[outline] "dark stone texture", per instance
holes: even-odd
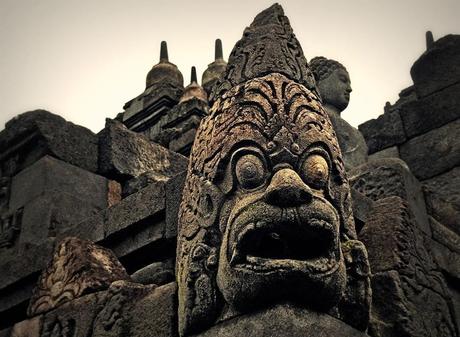
[[[177,284],[173,282],[159,287],[150,292],[144,297],[137,302],[130,312],[129,317],[129,336],[136,337],[153,336],[170,337],[174,337],[178,336],[177,321]]]
[[[431,251],[434,259],[436,263],[439,267],[442,272],[448,275],[453,280],[458,284],[460,284],[460,253],[451,250],[447,247],[435,241],[431,241]]]
[[[98,312],[93,324],[93,332],[92,337],[136,336],[130,330],[134,327],[130,323],[132,312],[142,298],[148,295],[154,291],[156,286],[146,286],[134,283],[123,281],[115,281],[110,287],[106,294],[107,299],[102,309]],[[138,318],[144,321],[150,321],[156,317],[152,315],[153,311]],[[151,333],[147,330],[142,330],[143,334],[138,336],[145,336]],[[157,312],[161,312],[162,308],[157,308]]]
[[[400,158],[398,146],[393,146],[374,153],[369,156],[369,161],[372,160],[377,160],[387,158]]]
[[[443,173],[457,166],[460,166],[460,137],[457,136],[460,134],[460,119],[436,129],[432,130],[422,135],[411,139],[400,147],[400,158],[405,161],[415,176],[421,180],[424,180]]]
[[[137,177],[146,172],[150,172],[156,175],[158,180],[163,180],[182,171],[186,170],[187,164],[187,159],[181,155],[173,152],[157,144],[151,142],[144,136],[129,130],[122,124],[113,120],[107,119],[106,126],[99,134],[99,149],[100,153],[99,168],[100,173],[118,181],[125,181]]]
[[[175,277],[174,267],[174,263],[173,258],[165,261],[152,263],[141,269],[132,274],[131,277],[134,282],[140,283],[145,285],[150,284],[162,285],[170,282],[174,281]]]
[[[372,200],[356,190],[352,188],[351,190],[351,194],[353,206],[353,215],[355,219],[355,223],[357,232],[359,232],[368,220],[372,213],[373,202]]]
[[[372,272],[373,306],[371,322],[372,336],[456,336],[458,332],[455,320],[455,314],[452,301],[446,290],[446,285],[429,251],[431,239],[421,231],[407,204],[400,197],[388,197],[375,202],[373,216],[360,233],[360,237],[368,249]],[[427,305],[437,310],[426,310]]]
[[[446,304],[446,298],[442,296],[436,291],[410,283],[411,275],[402,275],[396,271],[390,269],[389,271],[374,273],[372,279],[373,299],[372,315],[369,330],[369,335],[377,337],[402,337],[425,336],[440,336],[444,337],[457,336],[454,320],[450,311],[454,309]]]
[[[63,304],[56,309],[49,312],[44,315],[40,336],[87,337],[92,335],[94,321],[97,315],[103,308],[107,300],[107,290],[95,293],[86,295]]]
[[[177,236],[178,228],[178,215],[183,192],[186,175],[186,172],[182,172],[173,177],[167,182],[165,187],[166,205],[166,225],[165,238],[174,238]]]
[[[277,306],[264,310],[246,315],[240,316],[227,321],[222,322],[202,333],[194,336],[199,337],[220,337],[241,336],[264,337],[305,336],[327,337],[331,336],[356,337],[363,337],[368,335],[359,331],[340,321],[328,315],[315,312],[289,305],[277,305]]]
[[[440,222],[453,230],[458,234],[460,234],[460,168],[456,167],[445,173],[427,180],[423,181],[426,204],[428,213]]]
[[[46,265],[52,255],[54,240],[49,239],[47,242],[39,245],[31,245],[31,244],[19,246],[11,250],[2,252],[0,260],[0,317],[3,317],[0,321],[0,326],[10,326],[16,322],[20,321],[27,318],[26,313],[27,305],[37,281],[40,272]]]
[[[0,337],[10,337],[11,335],[12,328],[6,328],[8,329],[4,329],[0,330]],[[31,337],[33,336],[28,336]]]
[[[53,114],[44,110],[36,110],[21,114],[13,119],[6,123],[6,128],[0,132],[0,159],[3,175],[11,176],[35,162],[43,156],[48,154],[71,164],[92,172],[97,172],[97,167],[98,155],[97,136],[87,129],[65,121],[62,117]]]
[[[12,178],[11,187],[11,193],[9,205],[10,209],[16,209],[24,206],[32,200],[45,195],[64,193],[78,197],[85,200],[87,204],[91,204],[97,210],[101,210],[107,208],[108,204],[108,180],[103,177],[66,163],[50,156],[45,156],[35,163],[19,173]]]
[[[127,197],[111,207],[96,214],[73,226],[63,233],[58,237],[69,236],[77,236],[97,242],[105,239],[110,236],[125,230],[133,224],[137,224],[156,215],[165,210],[165,182],[162,181],[153,183],[137,192]]]
[[[133,194],[126,198],[116,205],[107,211],[105,227],[105,237],[126,228],[130,225],[136,223],[165,209],[165,182],[156,182],[141,190],[137,193]]]
[[[206,95],[195,82],[190,90],[197,90],[198,93],[192,91],[189,93],[185,92],[178,105],[175,106],[167,115],[160,131],[155,128],[150,129],[146,133],[149,139],[162,145],[175,152],[188,156],[192,147],[196,131],[202,118],[208,114],[209,107],[206,97],[199,97],[199,94]],[[189,90],[191,85],[185,89]],[[188,98],[184,96],[188,94]]]
[[[407,201],[412,213],[413,213],[419,226],[427,235],[431,234],[424,197],[421,185],[402,160],[394,158],[386,158],[384,159],[374,160],[350,170],[348,174],[351,186],[355,189],[371,199],[375,201],[392,196],[397,196]]]
[[[57,233],[57,239],[60,240],[68,236],[73,236],[92,241],[97,242],[104,239],[105,235],[105,227],[106,215],[109,210],[104,210],[97,213],[90,217],[85,218],[84,220],[77,223],[71,226],[61,233]]]
[[[460,82],[460,35],[447,35],[438,40],[415,62],[410,71],[418,97],[421,98],[454,84]]]
[[[398,110],[380,115],[377,119],[372,119],[358,126],[359,131],[361,132],[365,139],[368,147],[369,155],[389,147],[403,143],[406,141],[406,137],[402,121]]]
[[[432,247],[431,251],[436,262],[442,271],[450,276],[450,279],[455,280],[460,284],[460,236],[443,225],[430,216],[430,222],[434,239],[431,241]]]
[[[21,231],[19,239],[19,243],[35,243],[43,241],[50,237],[54,237],[64,232],[69,228],[90,217],[98,213],[99,209],[85,200],[75,195],[62,192],[58,194],[47,194],[34,199],[24,206],[23,211]]]
[[[3,252],[1,256],[0,273],[2,276],[0,279],[0,289],[3,289],[13,284],[19,280],[25,278],[30,275],[38,272],[45,267],[51,257],[54,246],[54,239],[47,239],[46,241],[40,244],[32,244],[32,243],[20,246],[19,248],[14,250]],[[17,259],[19,255],[21,258]]]
[[[431,217],[430,218],[430,223],[432,230],[432,238],[452,251],[460,254],[460,236],[456,233],[451,230]],[[460,277],[458,274],[457,277]]]
[[[411,138],[431,130],[442,126],[448,123],[460,118],[460,82],[447,88],[446,88],[427,97],[407,103],[401,106],[401,117],[404,125],[404,129],[408,138]]]

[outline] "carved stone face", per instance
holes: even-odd
[[[179,236],[177,260],[177,271],[179,287],[179,332],[198,330],[226,314],[249,311],[258,306],[283,301],[297,302],[303,305],[326,310],[338,303],[345,288],[346,272],[341,246],[343,242],[355,237],[350,205],[349,189],[339,148],[331,123],[317,96],[303,86],[277,73],[253,79],[231,89],[214,103],[210,116],[204,119],[198,131],[194,144],[179,217]]]
[[[293,143],[287,138],[280,140],[274,152],[269,150],[269,140],[263,143],[238,147],[231,154],[224,179],[220,186],[222,190],[228,191],[223,206],[224,212],[220,220],[220,227],[223,231],[223,240],[220,249],[217,282],[220,291],[232,311],[245,311],[249,308],[280,299],[295,301],[328,307],[338,301],[345,285],[344,266],[339,241],[340,217],[338,210],[332,205],[329,197],[331,162],[327,144],[297,144],[296,154],[292,152]]]
[[[336,68],[329,76],[325,78],[318,81],[317,86],[322,98],[324,103],[332,106],[336,108],[338,113],[342,112],[348,106],[350,98],[350,94],[352,90],[349,75],[345,69],[341,68]]]

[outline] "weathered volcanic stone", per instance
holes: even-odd
[[[15,174],[19,171],[32,164],[42,157],[48,154],[71,164],[92,172],[97,172],[98,150],[98,140],[96,135],[86,128],[67,122],[61,117],[44,110],[37,110],[24,113],[7,122],[5,128],[0,134],[0,159],[3,175],[11,176]]]
[[[145,136],[129,130],[122,124],[118,121],[107,119],[106,126],[99,134],[99,148],[100,154],[99,167],[99,171],[102,175],[107,176],[119,181],[126,181],[133,178],[137,178],[144,173],[149,172],[157,177],[156,180],[166,180],[167,178],[180,172],[186,170],[188,161],[185,157],[181,155],[168,150],[160,145],[150,142]]]
[[[70,227],[65,231],[58,233],[58,238],[62,239],[67,236],[75,236],[97,242],[105,240],[110,241],[109,237],[114,235],[123,237],[123,232],[128,231],[132,227],[138,227],[143,221],[149,223],[149,227],[153,227],[157,223],[148,220],[158,217],[159,220],[164,219],[165,206],[165,181],[150,184],[145,188],[125,198],[118,203],[109,208],[97,213]],[[161,234],[165,232],[164,225],[162,221],[161,228],[156,230]],[[130,239],[125,236],[124,239]]]
[[[430,216],[430,222],[433,234],[433,239],[431,242],[431,251],[436,262],[443,272],[448,274],[450,276],[450,280],[457,280],[454,282],[460,282],[460,236],[443,225]]]
[[[130,320],[133,310],[144,297],[155,291],[156,286],[146,286],[135,283],[123,281],[117,281],[112,283],[105,295],[107,299],[102,309],[98,312],[93,324],[93,330],[92,337],[136,336],[130,330],[134,327],[130,324]],[[164,308],[158,307],[155,311],[149,312],[138,318],[140,320],[149,322],[156,319],[153,313],[161,313]],[[159,336],[163,337],[163,335],[150,334],[149,330],[142,330],[143,334],[138,336]],[[156,305],[161,305],[161,303],[156,303]]]
[[[96,315],[103,309],[104,305],[108,300],[108,291],[102,291],[90,294],[89,294],[65,303],[53,310],[43,315],[43,319],[40,336],[59,336],[86,337],[92,335],[93,326]]]
[[[174,281],[175,276],[174,273],[174,263],[173,259],[167,259],[169,260],[159,262],[155,262],[137,271],[131,275],[132,280],[135,282],[147,285],[147,284],[151,284],[162,285]]]
[[[84,199],[76,196],[65,193],[44,195],[33,200],[28,203],[23,207],[23,211],[21,225],[21,231],[19,234],[19,244],[31,244],[43,242],[48,238],[57,236],[66,231],[74,225],[82,221],[95,215],[99,210]]]
[[[347,169],[363,164],[368,160],[368,150],[366,142],[362,134],[357,129],[352,126],[340,116],[333,112],[332,111],[329,115],[338,139],[343,158]]]
[[[220,337],[241,336],[264,337],[305,336],[330,337],[328,336],[354,337],[367,336],[367,334],[359,331],[344,323],[328,315],[315,312],[289,305],[278,305],[271,308],[247,315],[240,316],[227,321],[222,322],[195,337]]]
[[[65,193],[74,195],[80,198],[85,199],[88,204],[92,204],[96,209],[101,210],[108,206],[108,187],[109,181],[105,178],[47,155],[42,158],[32,165],[19,173],[12,178],[11,187],[11,193],[9,205],[10,209],[16,209],[22,207],[35,198],[40,197],[46,194],[54,194]]]
[[[386,158],[399,158],[399,151],[398,146],[393,146],[374,153],[373,154],[369,156],[369,160],[376,160]]]
[[[20,246],[19,249],[11,250],[2,252],[0,267],[0,290],[12,285],[19,280],[28,276],[40,272],[45,267],[51,258],[54,246],[54,239],[49,239],[39,244],[29,244]],[[0,303],[0,311],[5,308]]]
[[[53,254],[53,257],[48,266],[42,273],[30,301],[28,312],[28,316],[34,316],[40,313],[49,311],[65,303],[92,292],[107,289],[113,281],[130,279],[123,267],[116,258],[111,251],[96,245],[88,241],[70,237],[65,239],[58,245]]]
[[[171,178],[166,181],[156,182],[125,198],[118,203],[73,226],[57,236],[61,238],[67,236],[76,236],[96,242],[105,247],[110,248],[128,269],[132,273],[148,264],[174,256],[174,248],[177,229],[177,214],[181,196],[182,180]]]
[[[43,316],[39,316],[20,322],[14,325],[11,332],[11,337],[40,337],[43,323]]]
[[[142,220],[147,218],[165,208],[165,182],[161,181],[162,182],[151,183],[148,187],[141,190],[137,193],[131,195],[123,200],[115,206],[107,210],[106,216],[106,220],[104,228],[105,235],[108,236]]]
[[[351,194],[353,206],[353,215],[355,219],[355,223],[356,229],[358,233],[368,220],[372,213],[373,201],[361,193],[354,189],[351,189]]]
[[[451,170],[443,174],[424,181],[423,183],[427,207],[427,211],[436,219],[443,224],[449,227],[460,235],[460,167],[456,167]]]
[[[429,251],[431,239],[423,234],[405,202],[400,197],[388,197],[375,202],[373,216],[360,233],[360,238],[366,245],[373,274],[372,279],[372,289],[373,293],[371,327],[372,335],[393,336],[428,336],[436,330],[436,336],[456,336],[455,315],[452,301],[446,290],[446,285]],[[427,303],[437,310],[426,310]]]
[[[11,337],[12,328],[8,328],[0,330],[0,337]]]
[[[432,217],[430,217],[430,223],[432,230],[432,238],[443,245],[448,248],[452,251],[460,254],[460,236],[442,224],[437,221]],[[456,276],[456,277],[460,277],[460,274]]]
[[[410,72],[414,83],[417,96],[421,98],[454,84],[460,82],[460,35],[447,35],[435,42],[413,65]]]
[[[453,85],[424,98],[410,102],[401,106],[401,117],[404,125],[404,129],[408,138],[411,138],[431,130],[442,126],[459,118],[460,118],[460,83]]]
[[[152,336],[171,337],[178,336],[177,321],[177,284],[174,282],[158,287],[151,291],[144,297],[135,304],[130,312],[128,320],[129,324],[129,336],[136,337]]]
[[[398,110],[386,113],[381,115],[376,119],[372,119],[358,126],[359,131],[362,133],[367,143],[369,154],[377,152],[389,147],[403,143],[406,141],[406,136],[404,130],[402,121]]]
[[[166,201],[165,199],[166,207],[166,225],[165,238],[174,238],[177,236],[178,222],[178,216],[180,205],[182,198],[182,194],[184,187],[186,175],[186,172],[182,172],[173,177],[166,183],[165,191]]]
[[[443,173],[457,166],[460,166],[460,136],[460,119],[436,129],[432,130],[422,135],[411,139],[400,147],[400,156],[408,165],[415,176],[421,180],[424,180]]]
[[[386,158],[384,159],[374,160],[350,170],[348,174],[351,186],[359,192],[374,201],[393,196],[397,196],[408,202],[410,208],[416,219],[419,226],[427,235],[431,235],[425,203],[421,185],[402,160],[394,158]]]

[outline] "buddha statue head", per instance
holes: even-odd
[[[346,258],[351,250],[361,252],[365,257],[365,248],[356,238],[351,206],[350,193],[343,162],[334,131],[328,116],[316,94],[312,77],[294,77],[291,72],[311,75],[300,47],[280,6],[275,5],[258,15],[230,56],[228,69],[208,116],[203,119],[194,142],[179,215],[179,229],[176,267],[179,290],[179,331],[182,336],[200,331],[218,321],[276,303],[289,302],[323,312],[339,312],[340,304],[347,292],[347,265]],[[255,74],[245,70],[256,66],[262,69]],[[242,55],[253,55],[251,60],[245,60]],[[282,60],[274,64],[271,59]]]
[[[338,115],[347,108],[350,98],[350,94],[352,90],[349,75],[345,67],[337,61],[323,57],[315,57],[310,61],[309,66],[313,73],[324,105],[328,112],[332,112]]]

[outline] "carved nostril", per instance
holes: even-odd
[[[312,197],[311,189],[305,184],[296,172],[291,169],[282,169],[275,173],[271,180],[271,182],[266,191],[265,200],[271,204],[281,206],[295,206],[309,202]]]

